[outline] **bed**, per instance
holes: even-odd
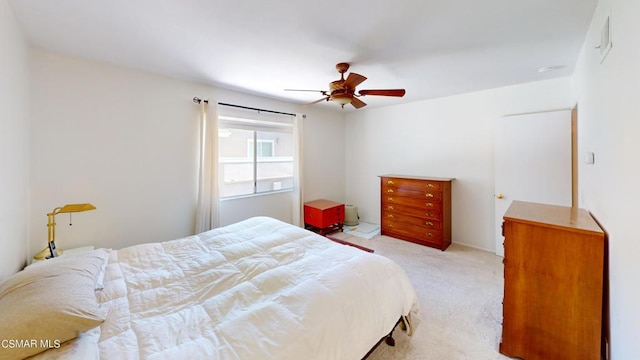
[[[33,349],[28,342],[6,343],[0,358],[14,358],[18,351],[25,350],[36,359],[58,358],[85,359],[361,359],[399,324],[411,335],[418,323],[419,307],[415,291],[405,272],[394,262],[384,257],[334,242],[311,232],[271,218],[255,217],[235,224],[176,240],[138,245],[118,250],[99,249],[87,253],[64,256],[30,266],[0,285],[0,316],[10,317],[1,325],[0,339],[32,340],[37,336],[39,348]],[[55,273],[58,269],[76,274],[58,284],[55,276],[42,275]],[[24,289],[39,294],[36,307],[25,299]],[[11,315],[6,306],[32,314]],[[75,322],[80,318],[82,323],[69,331],[65,327]],[[29,323],[25,316],[36,317],[35,323]],[[33,333],[36,328],[49,327],[40,333]],[[11,332],[20,327],[28,329],[20,333]],[[51,296],[41,295],[46,291],[53,291]]]

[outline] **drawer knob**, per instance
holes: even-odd
[[[387,184],[392,185],[394,184],[394,181],[393,180],[389,180],[388,179]]]
[[[388,214],[387,217],[390,218],[394,218],[394,215],[392,214]]]
[[[394,193],[394,190],[392,189],[387,189],[387,193]]]
[[[426,203],[426,207],[434,207],[434,204],[429,202],[430,203]]]
[[[387,226],[387,227],[392,228],[393,228],[393,224],[389,223]]]
[[[429,188],[434,188],[434,185],[430,183],[429,183],[425,185]]]
[[[425,224],[425,225],[430,226],[434,226],[434,223],[429,221],[428,220]]]
[[[428,212],[427,211],[426,216],[431,217],[433,217],[433,213],[432,212]]]
[[[428,198],[432,198],[435,196],[431,193],[427,193],[424,195]]]
[[[394,210],[394,206],[390,205],[388,205],[387,208],[389,210]]]
[[[426,234],[427,235],[425,236],[430,238],[434,236],[431,232],[427,232]]]
[[[388,197],[387,200],[389,201],[393,201],[393,197]]]

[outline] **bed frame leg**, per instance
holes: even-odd
[[[393,338],[393,334],[392,336],[393,331],[393,329],[385,338],[385,343],[389,346],[395,346],[395,340]]]
[[[393,339],[393,332],[395,328],[398,324],[402,324],[403,321],[401,317],[396,324],[389,334],[388,334],[379,340],[369,351],[362,359],[362,360],[366,360],[373,351],[379,346],[382,341],[383,339],[387,345],[392,347],[395,346],[395,339]]]
[[[402,318],[401,316],[400,318],[388,335],[384,337],[385,343],[389,346],[395,346],[395,340],[393,337],[393,332],[398,325],[400,324],[401,326],[404,325]]]

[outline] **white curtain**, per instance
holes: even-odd
[[[303,210],[303,121],[306,116],[297,114],[294,120],[293,136],[294,138],[294,164],[292,204],[292,215],[293,225],[304,227]]]
[[[195,228],[195,234],[200,233],[220,226],[220,208],[218,180],[218,103],[210,99],[209,102],[201,101],[200,124],[200,152],[198,193]]]

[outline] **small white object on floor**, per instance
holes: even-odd
[[[343,230],[345,233],[367,239],[371,239],[380,233],[380,228],[378,224],[374,224],[361,221],[357,226],[345,226]]]

